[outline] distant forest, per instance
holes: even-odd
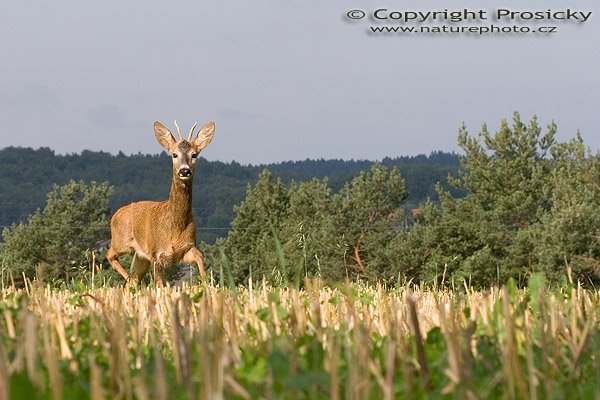
[[[79,154],[60,155],[48,148],[33,149],[29,148],[8,147],[0,150],[0,228],[26,221],[28,215],[45,205],[46,196],[54,184],[63,185],[71,180],[78,180],[102,182],[107,181],[116,188],[109,204],[113,212],[123,205],[137,200],[165,200],[168,196],[171,178],[171,159],[165,152],[158,155],[126,155],[122,153],[115,155],[106,152],[84,151]],[[279,178],[286,184],[293,180],[297,182],[309,181],[314,177],[319,179],[328,178],[329,185],[335,193],[361,172],[369,170],[375,162],[364,160],[309,160],[257,165],[242,165],[236,162],[227,163],[202,159],[198,161],[194,187],[194,211],[198,228],[198,239],[212,244],[217,238],[226,236],[231,222],[235,216],[234,206],[238,205],[244,200],[248,186],[256,183],[259,173],[264,169],[270,170],[275,178]],[[435,187],[438,182],[448,191],[447,176],[457,174],[460,158],[454,153],[434,152],[429,155],[408,156],[382,159],[381,164],[389,167],[398,166],[409,193],[405,206],[412,209],[426,200],[438,201]],[[452,190],[454,196],[461,196],[457,191]]]

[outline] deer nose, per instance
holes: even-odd
[[[192,173],[190,168],[187,167],[183,167],[179,169],[178,173],[180,177],[190,177]]]

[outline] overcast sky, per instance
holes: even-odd
[[[196,120],[200,125],[214,119],[217,128],[213,142],[203,153],[206,159],[257,163],[314,158],[370,159],[456,150],[457,129],[464,121],[474,135],[485,121],[495,131],[502,118],[510,118],[516,109],[526,121],[535,114],[544,126],[553,119],[558,125],[561,139],[569,139],[580,129],[585,141],[596,152],[600,147],[599,116],[600,71],[600,10],[595,1],[480,1],[338,1],[309,0],[199,1],[68,1],[6,1],[0,9],[0,77],[0,146],[47,146],[60,153],[79,152],[84,149],[131,153],[160,153],[151,128],[156,119],[171,127],[175,118],[185,132]],[[558,27],[554,34],[442,34],[369,34],[370,26],[492,26]],[[380,8],[397,11],[485,10],[489,20],[452,23],[441,21],[409,24],[371,20],[369,14]],[[593,11],[588,21],[496,21],[491,17],[497,8],[516,10]],[[364,20],[349,20],[346,15],[349,10],[362,10],[368,15]]]

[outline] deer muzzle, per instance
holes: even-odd
[[[178,174],[181,179],[186,180],[192,177],[192,172],[190,168],[188,167],[182,167],[178,169]]]

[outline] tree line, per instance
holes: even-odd
[[[44,206],[47,193],[53,190],[53,185],[65,185],[71,181],[108,182],[114,189],[107,205],[113,212],[125,204],[141,200],[164,200],[168,198],[171,179],[171,158],[165,153],[154,155],[135,154],[128,156],[122,153],[115,155],[104,152],[84,151],[78,154],[59,155],[47,147],[38,149],[9,147],[0,150],[0,209],[0,227],[9,227],[14,223],[25,222],[28,216]],[[337,190],[362,171],[370,168],[375,162],[364,160],[309,160],[260,165],[242,165],[236,162],[209,161],[199,158],[193,197],[193,206],[199,230],[199,239],[212,244],[217,238],[226,236],[232,221],[235,217],[233,207],[243,201],[247,186],[255,184],[262,169],[268,169],[285,183],[307,181],[315,177],[322,179],[328,176],[330,188]],[[386,166],[398,166],[406,180],[411,193],[406,207],[415,206],[429,197],[436,197],[435,182],[445,181],[448,174],[455,174],[458,167],[458,157],[454,154],[435,152],[427,156],[423,155],[410,157],[387,158],[381,161]]]
[[[598,284],[600,276],[600,159],[586,148],[579,134],[565,143],[556,140],[557,126],[552,121],[544,131],[535,118],[525,124],[516,112],[511,123],[503,119],[499,131],[491,134],[485,124],[477,135],[470,135],[464,125],[459,129],[458,144],[462,151],[458,175],[446,178],[453,191],[438,183],[436,191],[439,202],[424,200],[416,213],[406,214],[407,182],[398,169],[379,164],[361,173],[336,192],[325,179],[287,185],[265,169],[256,185],[249,189],[244,202],[239,206],[228,237],[208,248],[212,269],[228,272],[233,282],[242,282],[250,276],[288,282],[302,276],[319,276],[331,283],[348,278],[402,283],[409,280],[438,285],[461,285],[465,282],[478,286],[500,285],[512,278],[524,284],[532,273],[541,272],[552,282],[568,279],[578,280],[587,285]]]
[[[208,267],[224,281],[243,284],[250,276],[276,283],[298,282],[305,276],[318,276],[331,283],[345,279],[365,279],[393,283],[411,281],[445,285],[468,283],[479,286],[499,285],[511,278],[524,283],[533,272],[543,272],[550,281],[577,279],[588,285],[597,284],[600,277],[600,214],[597,210],[600,193],[600,159],[586,148],[579,134],[565,143],[556,140],[557,128],[553,121],[543,130],[535,117],[526,124],[516,112],[511,122],[503,120],[499,130],[491,134],[485,124],[477,135],[471,135],[463,125],[459,130],[460,156],[438,153],[425,157],[385,159],[378,163],[366,161],[302,161],[255,167],[201,160],[197,200],[201,205],[199,226],[210,227],[215,221],[227,227],[222,234],[200,230]],[[135,161],[118,176],[111,176],[110,184],[76,182],[54,187],[48,196],[46,208],[31,215],[26,222],[4,230],[3,264],[31,273],[40,262],[55,266],[55,278],[65,279],[65,265],[70,265],[72,277],[93,244],[105,237],[111,206],[143,198],[167,198],[170,170],[167,156],[131,156],[86,152],[80,155],[56,156],[45,148],[40,151],[51,159],[56,157],[66,174],[78,172],[90,178],[83,159],[110,174],[112,166],[92,159],[109,160],[124,168],[127,159]],[[75,227],[82,221],[90,226],[104,226],[104,230],[81,230],[67,239],[68,231],[48,231],[55,221],[67,220]],[[63,241],[45,241],[46,254],[27,250],[52,234]],[[146,165],[157,173],[151,178],[138,165]],[[45,169],[47,174],[57,173],[58,167]],[[93,180],[102,181],[96,170]],[[11,149],[15,152],[33,150]]]

